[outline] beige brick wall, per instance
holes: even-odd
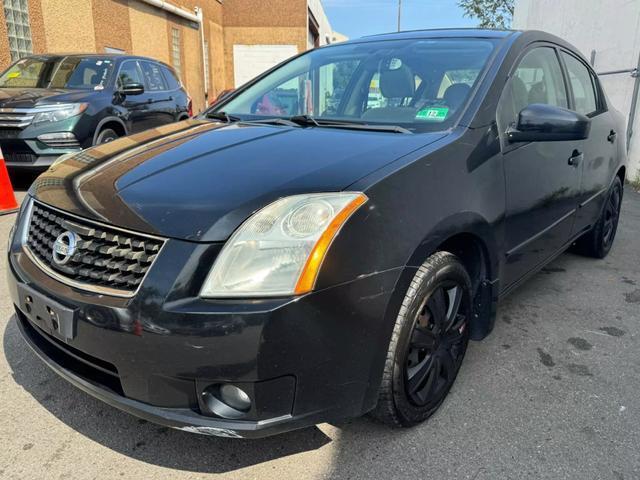
[[[183,80],[186,86],[188,84],[188,90],[193,102],[193,108],[194,112],[199,112],[205,108],[204,90],[204,78],[202,66],[202,53],[200,31],[189,26],[183,26],[182,30]]]
[[[3,8],[0,8],[0,67],[3,71],[11,62],[9,47],[9,42]]]
[[[131,28],[129,10],[129,4],[128,0],[92,0],[96,51],[100,53],[105,51],[105,47],[117,48],[128,53],[132,52]]]
[[[85,0],[41,0],[41,4],[45,38],[45,48],[48,53],[61,53],[94,52],[96,48],[95,39],[93,17],[92,2]]]
[[[224,43],[224,35],[223,28],[220,24],[209,21],[209,28],[208,41],[210,49],[210,88],[209,97],[210,101],[214,100],[218,94],[227,88],[227,81],[226,81],[224,56],[225,52]]]
[[[165,12],[159,9],[144,3],[134,0],[130,0],[129,5],[130,30],[131,34],[132,54],[148,56],[168,63],[170,62],[169,51],[169,42],[167,26],[167,16]]]

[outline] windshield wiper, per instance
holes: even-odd
[[[396,125],[373,124],[359,123],[340,120],[330,120],[318,119],[308,115],[298,115],[296,116],[290,117],[290,120],[300,125],[333,128],[337,128],[374,131],[384,131],[396,133],[411,134],[414,133],[403,127]]]
[[[290,120],[283,118],[276,117],[274,118],[261,119],[251,120],[244,120],[240,123],[259,124],[283,125],[294,127],[300,127],[300,124]]]
[[[300,125],[313,125],[319,127],[321,126],[319,122],[318,122],[313,116],[304,114],[302,115],[291,116],[290,120]]]
[[[207,118],[224,121],[227,123],[231,123],[241,121],[241,118],[233,115],[228,114],[222,110],[217,112],[210,112],[205,115],[206,119]]]

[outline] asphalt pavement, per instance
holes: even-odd
[[[640,479],[640,195],[627,186],[616,244],[606,260],[595,260],[565,253],[500,304],[495,331],[485,340],[471,344],[456,383],[441,409],[429,422],[413,429],[393,430],[365,418],[319,426],[266,439],[250,441],[205,437],[161,427],[138,419],[99,402],[56,376],[27,348],[12,317],[12,308],[5,282],[6,238],[15,215],[0,216],[0,332],[3,350],[0,359],[0,479],[169,479],[200,478],[267,479],[460,479],[487,480],[508,479]],[[24,190],[32,179],[14,179],[19,189]]]

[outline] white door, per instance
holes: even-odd
[[[234,79],[236,88],[244,84],[277,64],[298,53],[298,49],[296,45],[234,45],[233,51],[234,55]]]

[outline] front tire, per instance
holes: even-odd
[[[600,217],[592,230],[587,233],[576,242],[577,251],[587,256],[601,259],[607,256],[611,249],[616,235],[620,212],[623,194],[623,187],[620,179],[617,175],[608,192],[604,207]]]
[[[456,255],[446,252],[436,252],[417,271],[408,289],[396,320],[387,356],[377,404],[371,415],[384,422],[395,426],[408,427],[423,422],[431,416],[443,402],[455,380],[465,354],[469,338],[472,299],[470,277]]]
[[[107,128],[101,131],[95,141],[95,145],[99,145],[110,142],[120,137],[118,135],[113,129]]]

